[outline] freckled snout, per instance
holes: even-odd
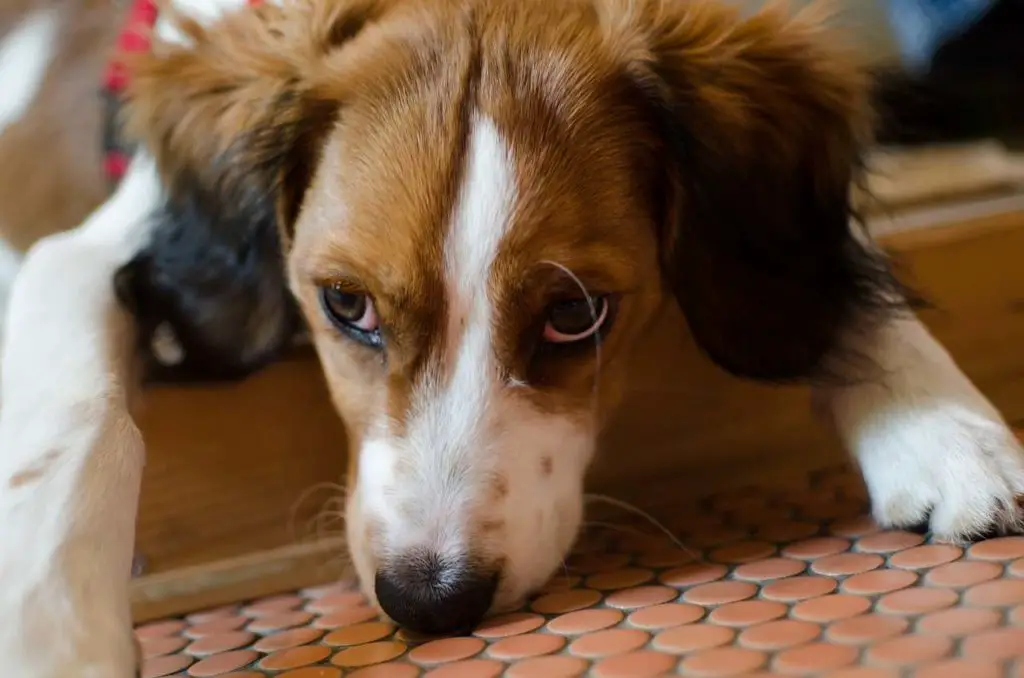
[[[378,602],[385,613],[402,626],[419,633],[435,635],[460,633],[469,631],[481,621],[493,603],[499,577],[498,572],[463,559],[449,559],[430,553],[416,553],[391,558],[376,572],[375,585]]]

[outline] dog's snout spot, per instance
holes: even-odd
[[[485,520],[480,523],[479,530],[482,535],[487,535],[497,533],[501,531],[505,528],[505,520]]]
[[[481,621],[493,602],[499,577],[497,570],[481,566],[466,560],[452,560],[432,554],[413,554],[394,558],[377,571],[375,579],[376,596],[383,611],[401,626],[418,633],[434,635],[467,632]]]
[[[552,475],[553,469],[553,460],[551,456],[544,456],[541,461],[541,472],[543,477],[548,477]]]
[[[499,475],[492,477],[491,484],[491,490],[495,499],[499,500],[503,499],[507,496],[509,491],[508,481],[504,476]]]

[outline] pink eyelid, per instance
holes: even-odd
[[[580,341],[593,335],[601,328],[608,316],[610,304],[605,299],[601,305],[600,314],[588,329],[583,332],[575,334],[565,334],[553,329],[549,322],[545,324],[543,332],[543,339],[550,343],[570,343]]]

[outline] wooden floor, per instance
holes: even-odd
[[[149,446],[138,531],[138,550],[148,562],[148,573],[135,583],[136,616],[140,620],[325,581],[339,575],[344,565],[338,512],[346,450],[344,431],[329,405],[314,355],[301,351],[241,385],[216,388],[165,388],[150,393],[140,420]],[[678,314],[669,308],[637,355],[629,397],[607,433],[590,481],[592,489],[641,502],[659,481],[679,492],[712,487],[834,463],[841,456],[834,440],[812,419],[806,390],[767,388],[731,379],[714,368],[695,349]],[[1012,420],[1024,423],[1024,254],[1024,197],[1005,194],[931,210],[914,210],[874,221],[886,245],[936,307],[922,316],[976,382]]]

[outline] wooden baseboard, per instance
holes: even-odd
[[[344,430],[331,409],[315,357],[302,352],[242,384],[218,388],[163,388],[150,394],[141,421],[149,449],[138,528],[138,546],[152,570],[134,583],[135,616],[142,620],[319,583],[337,577],[343,571],[340,523],[315,523],[317,514],[339,508],[346,453]],[[841,457],[837,444],[811,417],[806,390],[762,387],[729,378],[709,364],[694,347],[678,314],[669,311],[639,350],[629,397],[607,432],[590,479],[592,488],[619,496],[634,496],[655,479],[671,478],[680,492],[704,490],[712,482],[727,483],[749,473],[759,474],[792,466],[811,467],[832,464]],[[921,316],[971,376],[1011,420],[1024,422],[1024,243],[1024,198],[1016,197],[999,204],[961,205],[930,213],[902,215],[903,226],[876,223],[885,243],[936,307]]]

